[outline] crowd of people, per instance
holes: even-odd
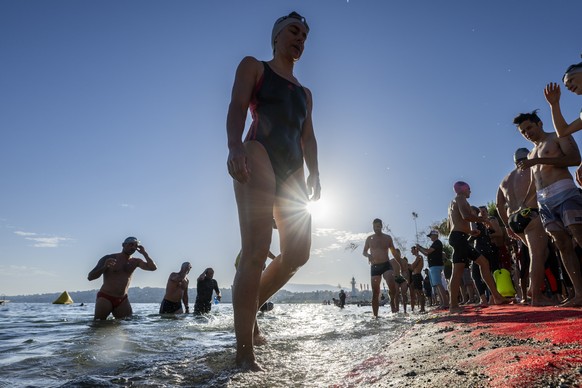
[[[576,243],[582,236],[582,197],[567,168],[580,163],[580,154],[571,134],[582,128],[580,118],[568,124],[560,112],[560,87],[550,83],[544,91],[551,110],[556,133],[546,133],[536,112],[521,114],[514,120],[521,134],[535,145],[530,153],[515,152],[516,169],[501,182],[497,202],[501,224],[484,211],[469,204],[470,186],[464,182],[454,183],[455,195],[448,210],[450,232],[448,240],[453,249],[452,257],[443,258],[443,245],[436,230],[430,232],[431,247],[414,246],[411,250],[414,259],[409,263],[395,246],[391,236],[384,234],[382,220],[373,221],[374,234],[366,239],[363,253],[371,265],[372,307],[374,315],[378,315],[381,281],[387,282],[391,309],[397,312],[401,303],[425,310],[425,299],[455,313],[461,313],[465,303],[506,303],[508,299],[498,291],[493,274],[504,265],[518,273],[524,300],[530,299],[534,306],[561,302],[566,306],[582,306],[582,281]],[[311,244],[311,219],[306,207],[308,201],[319,199],[321,191],[317,151],[318,147],[312,121],[312,93],[294,76],[294,66],[301,57],[310,30],[305,17],[293,12],[276,20],[271,33],[272,59],[264,62],[249,56],[242,59],[236,71],[226,123],[228,146],[227,170],[233,181],[238,212],[242,247],[238,258],[233,287],[233,302],[236,343],[236,364],[253,372],[262,370],[255,357],[254,347],[265,342],[256,320],[257,311],[309,260]],[[131,314],[127,291],[132,274],[137,267],[151,271],[158,267],[135,238],[127,238],[121,253],[105,256],[89,274],[89,281],[104,275],[104,283],[98,295],[95,311],[95,319],[105,319],[111,312],[117,318]],[[184,263],[180,271],[170,275],[160,312],[180,312],[183,304],[188,313],[188,281],[189,263]],[[220,296],[212,269],[208,267],[197,281],[206,288],[198,294],[195,312],[207,312],[210,308],[208,297],[214,291]],[[582,63],[567,69],[564,80],[567,89],[582,95]],[[278,229],[281,253],[277,256],[269,255],[274,221]],[[550,265],[552,253],[559,257],[558,273],[544,269]],[[550,271],[554,280],[548,281],[556,299],[547,298],[544,288]],[[448,259],[453,262],[448,282],[442,274]],[[245,123],[249,110],[253,120],[244,140]],[[428,267],[423,278],[423,254],[428,259]],[[146,261],[130,257],[136,251],[142,254]],[[582,182],[582,171],[578,170],[577,181]],[[267,256],[273,261],[265,267]]]
[[[446,256],[437,230],[432,230],[428,236],[432,243],[429,247],[415,246],[410,250],[417,264],[409,264],[394,245],[392,237],[382,232],[383,226],[381,219],[373,220],[374,234],[366,239],[363,254],[371,264],[372,310],[377,317],[382,277],[388,286],[392,312],[399,311],[400,302],[406,311],[408,294],[413,307],[415,298],[421,300],[420,311],[424,311],[422,291],[431,304],[438,300],[438,307],[454,313],[462,313],[464,304],[473,303],[483,306],[518,301],[536,306],[556,305],[582,307],[582,274],[579,269],[582,256],[582,190],[578,188],[568,168],[581,165],[580,151],[571,134],[582,129],[582,114],[569,124],[563,116],[560,107],[560,86],[552,82],[544,88],[544,95],[550,107],[555,132],[546,132],[537,111],[518,114],[513,121],[522,136],[532,143],[533,149],[518,148],[514,155],[515,169],[504,177],[498,189],[495,210],[470,205],[471,188],[467,182],[459,181],[453,185],[455,196],[449,204],[447,226],[449,243],[452,249],[451,258]],[[582,95],[582,62],[567,68],[562,80],[567,89],[578,95]],[[423,269],[421,254],[426,256],[428,264],[424,281],[420,275]],[[576,181],[582,186],[582,165],[576,172]],[[445,262],[451,262],[450,276],[444,276]],[[427,278],[431,285],[426,288]]]
[[[468,183],[461,181],[453,183],[454,196],[448,208],[448,241],[452,249],[451,257],[446,256],[437,230],[432,230],[428,236],[432,243],[429,247],[414,246],[411,250],[413,257],[426,256],[429,268],[423,269],[427,275],[423,281],[418,276],[422,269],[408,263],[394,246],[392,237],[382,232],[382,220],[373,220],[374,234],[367,238],[363,254],[370,262],[373,297],[372,307],[374,315],[378,316],[378,299],[382,277],[388,285],[392,311],[398,311],[400,303],[406,308],[408,289],[412,308],[414,296],[421,296],[416,291],[422,291],[431,304],[438,300],[438,307],[454,313],[462,313],[464,304],[473,303],[483,306],[517,301],[535,306],[560,305],[566,307],[582,307],[582,275],[580,271],[582,255],[582,191],[576,184],[568,168],[581,165],[581,158],[579,149],[571,134],[582,129],[582,115],[569,123],[562,115],[560,107],[560,86],[551,82],[544,88],[544,95],[550,107],[555,132],[546,132],[536,111],[518,114],[513,121],[521,135],[532,143],[533,149],[518,148],[513,155],[515,169],[505,176],[499,185],[495,207],[490,210],[485,206],[476,207],[469,204],[471,189]],[[582,95],[582,62],[568,67],[563,77],[565,88],[578,95]],[[582,165],[576,171],[576,181],[582,186]],[[451,262],[450,276],[444,276],[445,262]],[[428,278],[430,286],[420,286],[427,283]]]

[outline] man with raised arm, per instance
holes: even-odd
[[[427,256],[429,276],[430,281],[432,286],[439,298],[441,303],[438,307],[438,309],[445,309],[449,308],[447,291],[443,283],[442,276],[444,269],[444,264],[443,245],[439,238],[439,234],[437,230],[431,230],[427,236],[431,239],[431,246],[427,248],[420,246],[420,244],[416,244],[416,247],[419,252]]]
[[[132,310],[127,293],[132,277],[134,270],[139,267],[144,270],[151,271],[155,271],[157,267],[144,248],[140,243],[136,237],[127,237],[122,244],[122,251],[118,253],[106,255],[100,259],[95,267],[88,275],[88,280],[91,281],[97,279],[103,274],[103,284],[100,290],[97,294],[94,317],[95,320],[105,320],[111,314],[118,319],[128,317],[132,315]],[[136,251],[143,255],[146,261],[132,256]]]
[[[515,117],[513,122],[525,138],[535,144],[527,159],[521,160],[517,165],[520,170],[532,169],[542,224],[554,241],[559,251],[565,268],[573,284],[573,294],[564,302],[563,306],[582,306],[582,275],[580,271],[580,264],[575,252],[572,237],[582,246],[582,196],[571,175],[568,168],[579,165],[581,160],[579,149],[572,136],[558,137],[555,132],[549,133],[544,131],[543,124],[536,111],[529,113],[522,113]]]
[[[392,312],[396,312],[396,285],[394,277],[394,271],[390,261],[388,251],[390,250],[392,254],[395,258],[400,259],[400,256],[393,243],[392,236],[382,233],[383,224],[381,219],[374,219],[373,224],[374,234],[367,237],[363,251],[363,255],[368,258],[371,268],[372,298],[372,306],[374,317],[378,317],[380,289],[382,279],[383,277],[388,285],[390,301]]]

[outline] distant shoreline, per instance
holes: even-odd
[[[275,294],[271,300],[275,303],[322,303],[325,301],[332,301],[333,298],[338,298],[339,288],[336,287],[337,291],[328,290],[321,290],[298,292],[292,292],[284,289]],[[131,303],[160,303],[163,298],[165,292],[165,288],[147,287],[131,287],[128,292],[129,298]],[[12,303],[52,303],[65,289],[57,292],[40,294],[26,295],[3,296]],[[86,291],[68,291],[74,303],[94,303],[98,289]],[[371,301],[371,291],[358,292],[358,295],[348,300],[348,303],[355,303]],[[228,303],[232,302],[232,295],[231,288],[221,288],[222,301]],[[196,288],[189,288],[189,300],[195,300],[196,296]],[[316,286],[304,285],[304,287],[318,287]],[[332,286],[320,285],[323,287],[334,287]]]

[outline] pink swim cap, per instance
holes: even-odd
[[[461,181],[456,181],[458,182],[455,182],[453,187],[456,194],[464,193],[465,192],[469,190],[470,190],[470,186],[465,182]]]

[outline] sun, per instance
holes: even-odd
[[[330,201],[321,199],[317,201],[309,201],[307,204],[307,210],[311,215],[313,221],[323,221],[328,220],[331,213],[330,208]]]

